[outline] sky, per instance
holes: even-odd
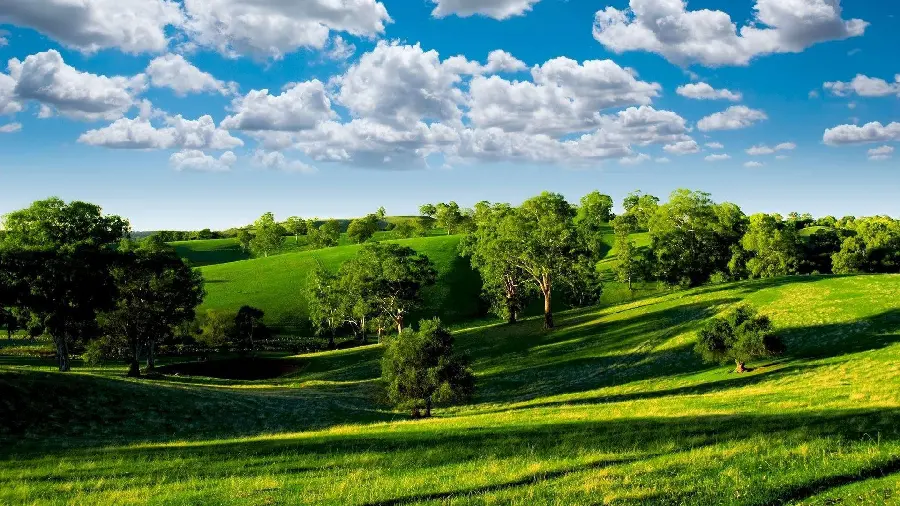
[[[710,192],[715,200],[735,202],[747,212],[809,212],[819,216],[900,214],[900,2],[878,0],[284,0],[3,0],[0,4],[0,215],[50,196],[92,202],[131,221],[134,230],[225,228],[247,224],[266,211],[278,217],[355,217],[384,206],[391,215],[413,214],[422,203],[453,200],[466,207],[483,200],[516,203],[544,191],[562,192],[571,202],[596,189],[619,201],[634,189],[665,197],[677,187]]]

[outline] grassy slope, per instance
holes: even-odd
[[[354,257],[360,247],[353,245],[309,251],[225,264],[207,266],[202,269],[208,294],[201,310],[210,309],[237,310],[241,305],[249,304],[263,309],[270,324],[293,333],[309,333],[306,293],[309,273],[319,264],[334,271],[344,262]],[[424,309],[411,320],[428,315],[438,315],[450,322],[473,317],[479,312],[478,298],[481,286],[479,278],[466,261],[457,255],[459,236],[438,236],[397,241],[427,255],[435,264],[439,272],[438,285],[426,289]]]
[[[123,379],[122,368],[86,370],[68,375],[13,368],[0,374],[0,406],[14,407],[25,422],[15,434],[27,444],[0,448],[0,503],[319,504],[743,504],[898,504],[900,495],[900,276],[864,277],[794,278],[700,288],[623,305],[557,315],[561,326],[555,333],[542,332],[536,319],[514,327],[480,327],[457,332],[458,345],[471,354],[480,385],[473,405],[440,411],[434,420],[409,422],[382,406],[376,380],[381,347],[376,346],[297,357],[302,372],[265,383],[180,378],[139,382]],[[790,349],[787,357],[754,364],[756,371],[741,376],[701,363],[691,351],[695,331],[703,320],[743,300],[770,314]],[[59,450],[55,437],[78,433],[69,450]],[[54,401],[36,392],[63,392],[75,402]],[[5,428],[13,419],[0,411]]]

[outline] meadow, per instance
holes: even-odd
[[[280,358],[296,363],[296,371],[276,379],[249,381],[180,376],[129,381],[120,367],[77,367],[67,375],[52,372],[52,360],[3,356],[0,371],[0,403],[17,416],[3,418],[0,469],[0,504],[568,504],[899,504],[900,493],[900,275],[791,277],[708,286],[639,299],[629,303],[559,313],[556,331],[544,331],[536,318],[514,325],[457,324],[457,346],[471,356],[479,387],[470,405],[440,409],[432,419],[414,421],[387,406],[379,384],[380,345]],[[705,320],[745,301],[769,315],[789,348],[785,357],[751,363],[751,373],[733,374],[730,367],[704,364],[692,350],[697,329]]]

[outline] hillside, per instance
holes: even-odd
[[[81,369],[69,375],[16,367],[17,359],[4,358],[0,376],[0,420],[6,437],[0,443],[0,503],[128,504],[132,503],[299,504],[699,504],[897,504],[900,500],[900,276],[800,277],[704,287],[615,306],[559,314],[557,332],[543,332],[537,319],[514,326],[486,326],[457,331],[457,345],[471,355],[478,380],[477,396],[470,406],[439,410],[435,419],[414,422],[383,407],[377,380],[380,345],[293,357],[300,371],[278,379],[253,382],[181,377],[138,381],[124,380],[121,368]],[[701,362],[692,351],[696,330],[705,319],[745,301],[771,316],[789,349],[786,357],[750,364],[755,370],[742,376]]]
[[[342,263],[356,256],[360,246],[349,245],[208,266],[201,269],[206,282],[207,296],[201,311],[209,309],[236,310],[247,303],[266,311],[266,322],[284,332],[309,335],[311,331],[309,327],[306,295],[309,276],[317,264],[336,271]],[[458,255],[459,236],[434,236],[435,237],[398,240],[399,244],[406,245],[428,256],[436,266],[439,276],[437,284],[424,290],[424,308],[412,317],[412,321],[422,317],[438,315],[450,323],[471,318],[483,313],[479,300],[481,282],[478,274],[471,269],[469,262]]]

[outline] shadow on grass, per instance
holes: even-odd
[[[779,490],[774,493],[775,498],[766,504],[772,506],[789,504],[806,500],[832,489],[873,479],[883,478],[896,473],[900,473],[900,457],[863,469],[853,473],[826,477],[804,484]]]

